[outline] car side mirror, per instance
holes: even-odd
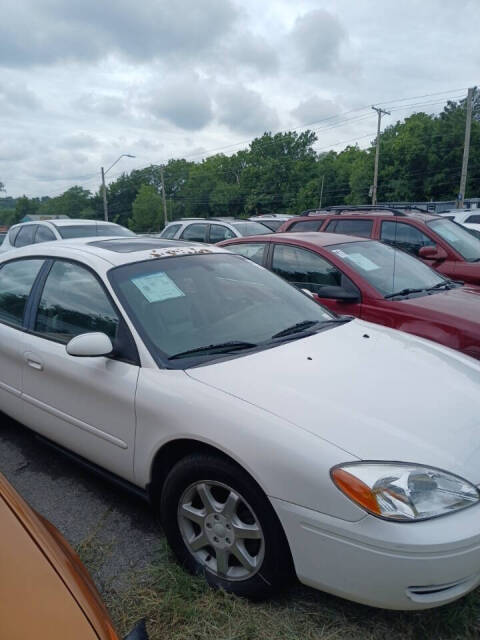
[[[340,286],[320,286],[316,292],[317,296],[324,298],[331,299],[335,299],[342,302],[358,302],[360,299],[358,293],[354,291],[348,291]]]
[[[420,248],[418,254],[419,257],[426,260],[434,260],[436,261],[441,260],[445,260],[448,256],[447,252],[441,247],[437,245],[433,246],[425,246]]]
[[[66,350],[69,355],[77,357],[98,357],[110,355],[113,351],[113,345],[111,340],[106,334],[99,332],[92,332],[79,335],[71,339],[66,346]]]

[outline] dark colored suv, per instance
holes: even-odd
[[[474,284],[480,285],[480,239],[458,224],[446,218],[412,210],[407,212],[390,209],[358,209],[340,209],[293,218],[282,225],[278,232],[321,231],[359,236],[379,240],[413,254],[438,271],[450,278]]]

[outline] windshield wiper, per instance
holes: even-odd
[[[254,348],[258,346],[257,344],[243,341],[230,341],[227,342],[203,346],[184,351],[173,355],[169,357],[169,360],[197,355],[205,355],[224,352],[227,353],[239,350]]]
[[[270,339],[274,339],[284,337],[305,331],[314,327],[320,326],[324,326],[331,323],[336,324],[342,324],[350,321],[353,317],[347,316],[346,317],[327,319],[329,320],[316,320],[318,321],[308,320],[299,322],[273,335]]]
[[[406,288],[402,290],[391,294],[389,294],[384,296],[385,299],[389,299],[394,297],[407,295],[416,293],[420,293],[426,291],[426,289],[424,288],[419,288],[415,289],[411,288]]]
[[[428,291],[436,290],[441,288],[446,287],[449,289],[454,287],[455,285],[454,281],[450,280],[446,281],[444,281],[426,289]]]

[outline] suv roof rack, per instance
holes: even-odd
[[[307,210],[300,215],[312,216],[333,213],[336,215],[341,215],[342,213],[369,212],[389,211],[393,216],[405,217],[408,215],[399,209],[387,206],[375,205],[338,205],[336,206],[326,207],[321,210],[315,209]]]

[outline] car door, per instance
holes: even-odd
[[[207,230],[208,225],[205,223],[195,223],[189,225],[185,227],[180,237],[182,240],[194,242],[206,242]]]
[[[0,267],[0,410],[22,422],[22,411],[23,407],[21,399],[23,360],[24,323],[30,292],[45,260],[37,259],[19,259],[4,263]]]
[[[271,265],[271,270],[275,273],[300,289],[305,289],[311,292],[315,300],[337,313],[361,316],[361,298],[359,290],[348,277],[335,266],[322,256],[307,249],[286,244],[274,243]],[[322,289],[331,289],[335,288],[355,293],[358,297],[357,301],[353,302],[342,301],[333,297],[322,297]]]
[[[135,429],[134,403],[139,368],[135,345],[126,325],[98,277],[85,265],[61,259],[50,262],[41,283],[37,286],[29,324],[29,332],[24,344],[23,396],[27,409],[28,426],[54,441],[87,459],[129,480],[133,480],[133,460]],[[65,346],[73,336],[94,331],[106,333],[114,343],[115,357],[74,357],[67,354]]]
[[[215,244],[224,240],[230,239],[235,237],[235,233],[225,225],[215,224],[211,224],[209,230],[209,236],[208,243]]]
[[[438,245],[437,240],[419,229],[415,225],[404,221],[400,222],[395,220],[381,221],[380,234],[379,240],[409,253],[420,259],[419,254],[419,250],[423,247],[431,246],[434,247]],[[421,260],[426,264],[443,274],[449,277],[454,277],[455,271],[455,261],[450,259],[451,251],[446,249],[449,256],[447,259],[440,262],[432,262],[432,260]]]

